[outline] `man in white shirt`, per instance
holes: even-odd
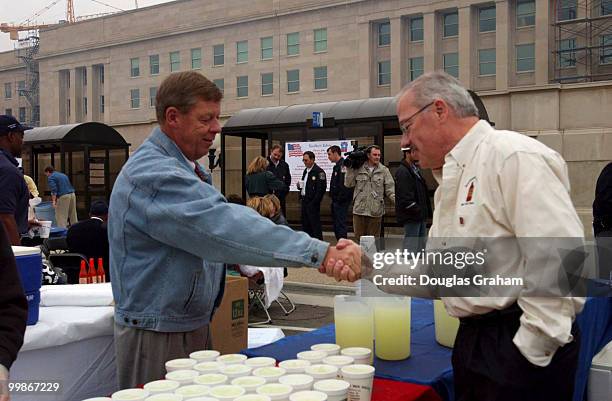
[[[583,227],[571,202],[566,164],[559,154],[535,140],[515,132],[494,130],[486,121],[479,119],[476,106],[468,93],[457,80],[442,72],[434,72],[422,76],[403,89],[398,96],[397,113],[403,135],[400,146],[410,148],[422,167],[432,169],[439,186],[435,194],[435,207],[429,239],[452,238],[507,238],[519,243],[528,238],[572,238],[583,241]],[[494,258],[495,262],[487,267],[494,271],[527,278],[514,296],[488,297],[447,297],[442,300],[449,314],[461,320],[453,352],[456,401],[515,401],[572,400],[579,347],[579,333],[573,321],[584,305],[584,298],[575,297],[533,296],[547,291],[538,287],[533,277],[550,281],[550,270],[544,275],[545,266],[554,266],[558,274],[563,261],[554,249],[537,246],[519,246],[510,258]],[[427,295],[427,289],[418,286],[378,285],[383,291],[409,295]],[[334,265],[330,262],[326,267],[327,273],[343,280],[349,270],[339,262]],[[390,269],[393,274],[407,273],[407,267],[396,264]],[[364,277],[371,278],[372,270],[363,272]],[[530,242],[541,245],[545,239]]]

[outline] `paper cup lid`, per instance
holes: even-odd
[[[275,366],[277,361],[273,358],[267,357],[254,357],[256,358],[251,358],[247,359],[244,363],[245,365],[254,367]]]
[[[341,350],[341,355],[352,356],[352,357],[359,356],[365,356],[370,355],[372,351],[368,348],[360,347],[348,347],[350,348],[345,348]]]
[[[200,372],[194,370],[190,370],[185,369],[181,370],[178,370],[170,372],[168,372],[165,376],[166,379],[171,380],[181,381],[196,378],[199,374],[200,376]]]
[[[354,358],[349,356],[343,355],[337,355],[333,356],[329,356],[325,358],[324,357],[323,363],[331,365],[346,365],[353,364],[354,362]]]
[[[322,351],[302,351],[297,354],[297,358],[299,359],[310,360],[321,360],[326,357],[328,357],[326,353]]]
[[[317,365],[313,365],[306,367],[305,371],[306,373],[314,376],[316,375],[320,375],[336,373],[338,372],[338,367],[331,365],[319,364],[315,364]]]
[[[198,376],[194,378],[194,383],[197,384],[213,386],[214,385],[219,385],[227,382],[228,378],[226,375],[214,373],[209,373],[211,374],[206,374]]]
[[[345,366],[341,368],[342,376],[350,378],[366,378],[374,375],[375,369],[373,366],[361,364],[351,365]]]
[[[246,390],[240,386],[230,385],[222,385],[211,388],[210,395],[213,397],[222,398],[226,398],[231,397],[236,398],[240,396],[245,394]]]
[[[226,366],[222,364],[222,363],[214,361],[208,361],[204,362],[200,362],[193,366],[193,369],[198,371],[201,372],[217,372],[219,371],[221,367]]]
[[[322,343],[320,344],[316,344],[312,346],[311,345],[311,350],[316,351],[332,351],[339,350],[340,346],[336,344],[330,343]]]
[[[175,391],[175,394],[179,394],[186,397],[203,396],[208,395],[210,391],[210,387],[204,385],[198,384],[192,384],[194,385],[189,385],[181,387]]]
[[[239,377],[232,380],[231,384],[249,388],[253,387],[260,386],[266,383],[266,379],[262,377],[254,376],[242,376],[244,377]]]
[[[283,375],[286,374],[286,370],[282,368],[278,367],[261,367],[263,368],[258,368],[253,371],[253,375],[255,376],[264,377],[278,377]]]
[[[305,385],[313,383],[314,379],[312,376],[304,374],[289,374],[279,378],[279,383],[294,386],[298,386]]]
[[[112,394],[111,399],[114,401],[123,401],[138,400],[142,400],[149,396],[148,390],[132,388],[134,389],[127,389],[118,391]]]
[[[298,368],[304,368],[311,365],[311,362],[306,360],[300,359],[289,359],[291,360],[286,360],[279,363],[279,367],[287,369]]]
[[[257,388],[257,393],[260,394],[271,396],[290,395],[293,390],[292,386],[284,384],[278,383],[271,383],[263,385]]]
[[[148,383],[143,386],[145,390],[152,392],[167,391],[173,391],[180,387],[180,383],[176,381],[170,380],[159,380],[153,381]]]
[[[197,362],[196,360],[187,358],[179,358],[181,359],[176,359],[170,360],[165,363],[166,368],[170,367],[175,368],[188,369],[192,368]]]
[[[144,400],[146,401],[183,401],[183,396],[178,394],[171,394],[166,393],[162,394],[157,394],[150,396],[149,397]]]
[[[199,351],[196,351],[189,354],[189,358],[196,360],[207,359],[213,360],[220,356],[220,352],[215,350],[203,350]]]
[[[237,354],[225,354],[227,355],[222,355],[216,358],[217,361],[225,364],[236,363],[242,363],[247,359],[247,355]]]
[[[255,394],[248,394],[239,397],[234,400],[235,401],[271,401],[271,398],[265,395]]]
[[[252,369],[252,367],[240,364],[232,364],[234,365],[229,365],[223,366],[220,368],[220,372],[225,375],[238,374],[250,373]]]
[[[290,396],[289,401],[325,401],[329,398],[324,392],[316,391],[301,391],[294,393]]]
[[[346,391],[350,387],[350,383],[346,381],[342,380],[330,379],[318,381],[314,384],[314,389],[318,391],[327,392],[334,392],[338,391],[339,392]]]

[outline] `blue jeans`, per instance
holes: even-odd
[[[425,248],[427,235],[426,230],[426,226],[425,222],[409,222],[404,225],[405,237],[403,241],[403,248],[414,252],[418,252]]]

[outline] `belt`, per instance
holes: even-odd
[[[460,318],[460,323],[464,325],[486,325],[494,323],[497,321],[503,320],[511,318],[515,318],[519,317],[523,313],[516,302],[506,308],[501,310],[494,310],[485,314],[477,315],[466,317]]]

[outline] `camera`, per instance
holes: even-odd
[[[369,146],[362,146],[354,149],[353,151],[345,153],[346,158],[344,159],[343,164],[346,168],[358,169],[366,162],[367,158],[366,150]]]

